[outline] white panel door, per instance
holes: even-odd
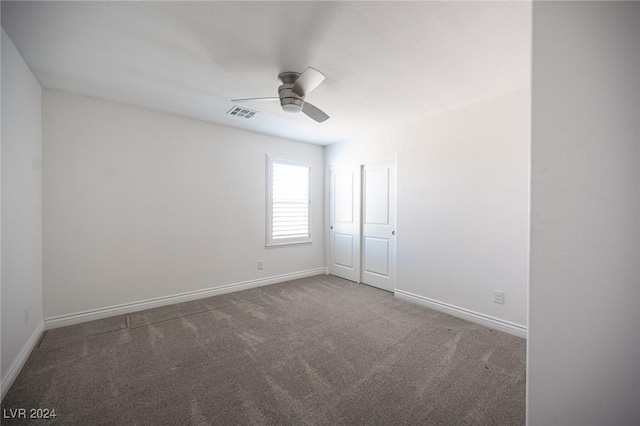
[[[329,174],[330,178],[329,216],[330,234],[329,273],[356,282],[360,282],[360,187],[361,179],[359,166],[351,167],[330,168]]]
[[[362,174],[362,282],[385,290],[393,292],[395,288],[396,234],[395,229],[396,223],[395,162],[386,162],[372,165],[364,165]]]

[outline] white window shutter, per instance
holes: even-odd
[[[269,201],[267,245],[277,245],[310,242],[310,166],[289,160],[269,158],[269,180],[268,193]]]

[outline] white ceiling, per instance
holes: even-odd
[[[106,99],[307,142],[327,145],[364,133],[410,121],[454,107],[528,86],[530,73],[531,7],[529,2],[120,2],[2,2],[2,25],[43,87]],[[234,98],[277,96],[278,74],[284,71],[303,72],[309,65],[321,71],[328,77],[307,99],[332,117],[320,125],[302,114],[284,113],[277,102],[242,104],[261,113],[249,120],[226,115]]]

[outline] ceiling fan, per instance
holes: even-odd
[[[308,67],[302,74],[295,72],[283,72],[278,77],[282,83],[278,90],[279,97],[269,97],[238,99],[233,99],[232,102],[274,101],[279,100],[283,110],[287,112],[293,112],[297,113],[302,112],[317,122],[324,122],[330,117],[320,109],[306,101],[305,98],[308,94],[320,85],[325,78],[323,74],[314,68]]]

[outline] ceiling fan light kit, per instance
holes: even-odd
[[[279,75],[279,78],[282,84],[278,89],[279,97],[281,106],[284,111],[287,112],[297,113],[302,111],[304,100],[304,96],[299,95],[293,91],[294,84],[301,74],[293,72],[284,72]]]
[[[321,110],[305,100],[306,96],[321,84],[325,77],[322,73],[313,68],[309,67],[302,74],[295,72],[283,72],[278,77],[282,84],[278,90],[279,97],[266,98],[233,99],[232,102],[247,102],[269,100],[279,100],[283,110],[292,113],[297,113],[302,112],[317,122],[324,122],[330,117]]]

